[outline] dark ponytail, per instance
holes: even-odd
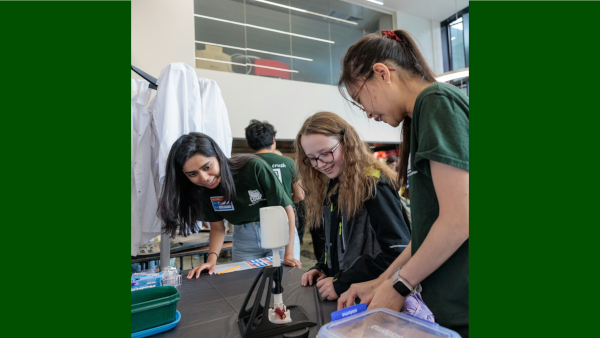
[[[157,214],[164,222],[163,229],[164,233],[174,237],[179,233],[179,235],[186,236],[198,231],[197,221],[202,219],[201,208],[201,198],[206,188],[200,187],[192,183],[183,172],[183,166],[188,159],[198,154],[207,157],[215,157],[219,163],[221,181],[219,185],[225,201],[235,202],[236,192],[233,176],[251,159],[256,156],[242,155],[228,159],[214,140],[205,134],[193,132],[182,136],[172,144],[167,160],[165,180],[160,197]]]
[[[342,72],[338,85],[341,94],[348,100],[353,100],[347,97],[345,88],[363,81],[362,86],[374,76],[373,64],[382,63],[395,67],[399,67],[402,71],[397,73],[403,81],[408,79],[417,78],[427,82],[436,82],[435,75],[428,65],[411,35],[403,30],[395,30],[392,35],[389,31],[383,32],[384,36],[373,34],[365,36],[350,47],[342,61]],[[410,130],[411,120],[408,116],[403,119],[402,136],[402,152],[399,168],[398,183],[402,184],[406,182],[407,176],[408,158],[410,151]]]

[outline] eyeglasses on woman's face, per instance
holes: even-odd
[[[322,153],[317,157],[315,158],[311,158],[307,156],[303,159],[303,161],[307,166],[316,167],[318,166],[318,161],[320,161],[323,163],[327,164],[332,162],[335,160],[334,155],[334,153],[337,149],[341,143],[341,140],[332,150],[328,152]]]
[[[355,96],[354,96],[350,102],[355,106],[361,110],[366,113],[366,111],[364,107],[360,104],[355,101],[358,101],[358,96],[360,92],[363,88],[365,86],[366,82],[362,84],[362,85],[359,89]],[[387,69],[390,71],[395,71],[395,69],[389,68]],[[389,81],[388,83],[390,83]]]

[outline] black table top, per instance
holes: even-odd
[[[187,280],[187,271],[182,271],[182,284],[178,289],[181,297],[176,307],[181,315],[181,320],[175,328],[166,332],[155,335],[156,338],[172,337],[242,337],[237,323],[239,311],[254,280],[261,269],[260,268],[217,275],[202,274],[198,279]],[[284,275],[282,284],[284,289],[283,296],[284,305],[295,305],[302,306],[312,321],[316,322],[317,326],[310,327],[309,337],[314,338],[321,326],[330,322],[330,313],[337,310],[337,302],[324,300],[319,297],[314,285],[309,287],[302,287],[300,283],[304,271],[298,268],[284,266]],[[272,337],[283,337],[281,335]]]

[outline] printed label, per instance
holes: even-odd
[[[278,178],[281,184],[282,182],[283,184],[282,179],[281,169],[277,168],[274,168],[273,170]]]

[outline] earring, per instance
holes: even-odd
[[[389,81],[386,82],[391,85],[391,82]]]

